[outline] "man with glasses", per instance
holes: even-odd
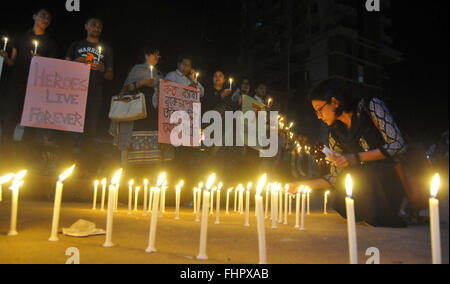
[[[46,32],[51,23],[52,18],[50,12],[44,9],[42,9],[33,14],[34,23],[33,28],[23,34],[18,35],[12,39],[11,44],[10,55],[7,51],[0,51],[0,56],[2,56],[6,65],[12,67],[12,72],[11,77],[8,83],[7,90],[1,97],[1,106],[2,142],[1,148],[5,154],[11,154],[11,150],[13,145],[13,136],[15,128],[19,124],[22,115],[30,65],[33,56],[38,56],[55,58],[57,55],[57,46],[55,41]],[[42,138],[44,143],[48,141],[48,131]],[[39,43],[35,55],[35,42]],[[22,137],[16,137],[19,141]]]

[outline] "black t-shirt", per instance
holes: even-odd
[[[113,52],[112,48],[105,44],[100,42],[96,43],[93,43],[86,40],[82,40],[76,42],[72,44],[66,54],[66,57],[68,57],[72,60],[82,57],[86,58],[87,63],[91,65],[91,69],[89,89],[90,94],[94,89],[101,90],[103,86],[104,80],[104,73],[98,71],[98,62],[103,62],[105,66],[105,72],[109,67],[113,68]],[[99,47],[103,47],[100,53]]]
[[[28,77],[29,70],[32,58],[31,50],[34,52],[35,48],[34,41],[38,41],[37,54],[39,56],[45,57],[56,58],[57,56],[57,45],[55,41],[47,34],[41,35],[35,35],[33,30],[30,30],[25,33],[15,37],[12,42],[11,47],[17,49],[17,54],[16,61],[14,67],[12,71],[12,79],[14,83],[22,84],[26,84]]]

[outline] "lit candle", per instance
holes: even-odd
[[[328,197],[330,193],[330,191],[326,191],[324,195],[324,214],[326,215],[329,213],[327,213]]]
[[[166,192],[168,187],[167,186],[167,181],[164,181],[164,182],[161,188],[162,190],[161,200],[160,209],[160,218],[163,218],[163,213],[165,213],[166,196]]]
[[[144,197],[143,212],[143,216],[145,217],[147,216],[148,194],[148,183],[149,183],[148,179],[145,179],[144,182]]]
[[[292,215],[292,199],[293,197],[290,193],[289,195],[289,215]]]
[[[231,189],[228,189],[227,193],[226,208],[226,215],[229,215],[229,204],[230,194],[233,190],[233,188],[229,188]]]
[[[300,186],[297,192],[296,197],[296,224],[295,228],[298,229],[300,229],[300,206],[301,196],[304,186]]]
[[[162,173],[159,177],[157,182],[157,186],[160,190],[161,189],[160,195],[159,208],[158,207],[159,214],[159,218],[162,218],[163,216],[162,214],[164,210],[163,203],[165,200],[164,192],[165,192],[167,188],[166,187],[167,182],[166,181],[166,177],[167,177],[166,173]]]
[[[148,213],[151,213],[152,212],[153,200],[153,188],[154,190],[153,186],[150,190],[149,197],[148,209]]]
[[[234,212],[237,212],[237,200],[238,192],[240,191],[240,187],[237,187],[234,191]]]
[[[214,187],[211,191],[210,206],[210,214],[212,215],[214,212],[214,196],[215,192],[217,189],[217,187]]]
[[[220,207],[221,197],[221,190],[224,184],[220,183],[218,189],[217,189],[216,206],[216,220],[215,224],[217,225],[220,224],[220,213],[221,205]]]
[[[308,189],[306,195],[307,193],[307,214],[309,217],[310,213],[310,195],[311,191],[312,190]]]
[[[95,180],[94,185],[94,190],[93,205],[93,210],[96,210],[97,199],[97,195],[98,191],[99,181],[97,180]]]
[[[439,205],[439,201],[437,198],[439,190],[440,184],[440,178],[439,174],[436,174],[433,179],[431,190],[431,197],[429,202],[430,206],[430,226],[431,232],[432,250],[432,254],[433,264],[442,264],[441,249],[440,225]]]
[[[101,207],[101,211],[104,211],[105,200],[106,196],[106,179],[105,177],[102,181],[102,196]]]
[[[195,222],[200,222],[200,218],[201,204],[201,199],[203,187],[203,183],[200,183],[199,186],[197,194],[197,207],[196,218]]]
[[[272,229],[277,229],[277,216],[278,212],[277,207],[278,203],[277,199],[278,195],[278,187],[275,185],[273,185],[272,188],[272,200],[271,205],[272,225]]]
[[[306,199],[308,190],[307,186],[302,192],[302,200],[301,198],[302,205],[301,222],[301,226],[300,230],[302,231],[306,231],[305,225],[306,217]]]
[[[57,235],[58,233],[59,222],[60,216],[61,202],[62,198],[63,184],[64,180],[70,176],[73,171],[75,167],[75,165],[74,165],[70,168],[60,176],[56,185],[56,190],[54,203],[53,218],[51,231],[51,235],[48,241],[55,242],[59,240]]]
[[[10,189],[12,192],[11,216],[10,223],[10,230],[8,234],[8,236],[16,236],[18,235],[17,228],[17,218],[18,206],[19,190],[22,185],[23,185],[24,181],[22,180],[25,175],[26,175],[27,171],[24,170],[19,173],[15,176],[14,180]]]
[[[284,210],[285,208],[284,217],[284,225],[288,225],[288,211],[289,195],[289,187],[290,186],[286,185],[285,190],[285,206]]]
[[[269,204],[270,192],[270,185],[269,183],[266,187],[266,192],[265,209],[265,219],[268,219]]]
[[[196,83],[198,83],[199,73],[198,71],[195,75],[195,79]]]
[[[34,51],[34,55],[37,55],[37,51],[39,43],[39,42],[35,40],[34,42],[33,42],[35,47]]]
[[[357,246],[356,231],[355,213],[354,206],[354,200],[352,199],[353,193],[353,185],[351,176],[348,173],[346,180],[346,189],[347,193],[346,204],[347,219],[348,235],[349,250],[350,258],[350,264],[358,264]]]
[[[117,184],[115,184],[115,188],[114,205],[114,212],[117,213],[118,211],[118,207],[119,191],[120,187],[119,180],[117,180]]]
[[[180,216],[180,209],[181,193],[181,189],[184,184],[184,181],[180,181],[176,188],[176,215],[175,220],[179,220],[180,219],[179,214]]]
[[[138,203],[139,193],[141,188],[138,185],[135,189],[135,198],[134,211],[137,212],[138,210]]]
[[[199,254],[197,257],[198,260],[207,260],[208,258],[207,254],[206,253],[207,241],[208,219],[209,206],[210,190],[212,187],[214,183],[216,176],[217,175],[213,174],[209,177],[207,184],[206,183],[206,188],[203,194],[203,203],[202,222],[201,226],[200,247]]]
[[[113,223],[115,199],[116,193],[116,187],[120,180],[121,174],[122,176],[123,169],[120,169],[115,175],[113,178],[109,187],[108,204],[107,220],[106,229],[106,233],[105,242],[103,246],[104,247],[109,248],[115,246],[112,242]]]
[[[232,90],[233,83],[233,79],[231,77],[229,80],[230,86],[230,90]]]
[[[269,97],[267,105],[270,106],[273,101],[273,100],[274,99],[270,98]]]
[[[277,219],[279,224],[282,224],[283,220],[283,193],[282,186],[280,183],[278,186],[278,219]]]
[[[246,195],[246,199],[245,216],[245,222],[244,226],[247,227],[249,227],[250,226],[249,221],[250,202],[250,195],[251,191],[252,183],[249,183],[247,188]]]
[[[193,192],[193,214],[196,214],[197,212],[197,194],[198,188],[196,187],[194,187]]]
[[[155,246],[156,242],[156,233],[158,218],[159,206],[161,190],[160,188],[152,188],[152,192],[154,193],[152,214],[150,226],[149,239],[148,247],[146,250],[147,253],[154,253],[157,251]]]
[[[261,194],[267,181],[267,176],[265,173],[258,183],[257,188],[255,199],[255,203],[257,215],[257,226],[258,234],[259,254],[260,260],[259,264],[267,264],[266,242],[265,231],[264,217],[263,206],[263,199]]]
[[[239,211],[242,216],[244,213],[244,193],[245,189],[242,185],[240,190],[239,205]]]
[[[98,58],[96,60],[95,64],[99,64],[100,60],[101,62],[102,50],[103,50],[102,46],[99,46],[98,49]]]
[[[152,65],[150,65],[151,77],[151,79],[154,79],[153,72],[154,66]]]
[[[134,182],[134,180],[130,180],[129,185],[128,203],[128,215],[131,215],[132,213],[132,197]]]
[[[7,183],[11,181],[14,177],[16,175],[12,174],[10,174],[0,178],[0,202],[2,202],[2,186]]]
[[[4,44],[3,51],[6,51],[8,40],[8,38],[6,37],[4,37]]]

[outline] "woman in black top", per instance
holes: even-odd
[[[357,221],[363,221],[373,226],[388,227],[402,227],[406,226],[401,208],[405,198],[404,190],[394,168],[401,157],[406,151],[406,144],[401,132],[384,102],[377,98],[368,98],[360,100],[356,100],[349,95],[340,84],[330,81],[326,81],[319,84],[310,95],[310,100],[319,118],[330,127],[329,147],[335,152],[332,159],[331,173],[323,178],[303,183],[295,183],[291,184],[292,191],[297,190],[300,184],[304,184],[313,189],[334,188],[334,209],[345,218],[346,216],[345,203],[346,192],[345,185],[345,178],[348,173],[352,175],[354,186],[353,197],[355,201]]]

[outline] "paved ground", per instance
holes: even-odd
[[[6,237],[9,228],[10,202],[5,200],[0,206],[0,263],[53,264],[64,264],[68,258],[65,254],[66,248],[75,247],[80,250],[82,264],[114,264],[118,263],[133,264],[254,264],[258,263],[258,251],[255,218],[251,215],[251,228],[244,228],[244,217],[233,212],[230,216],[222,216],[222,225],[214,225],[215,217],[209,217],[208,249],[209,261],[201,262],[195,260],[199,246],[200,225],[194,222],[194,217],[190,208],[184,208],[180,221],[174,221],[173,209],[168,207],[168,213],[158,222],[157,243],[158,253],[148,254],[144,251],[147,247],[150,218],[136,215],[128,216],[125,207],[115,216],[113,240],[117,247],[107,249],[103,248],[104,236],[100,236],[80,239],[60,236],[60,241],[56,243],[47,242],[50,233],[52,206],[52,202],[20,202],[18,224],[19,237]],[[272,230],[267,222],[267,237],[268,259],[270,264],[301,264],[318,263],[323,264],[348,263],[346,221],[334,213],[325,216],[317,210],[307,218],[307,232],[302,232],[294,229],[294,216],[290,216],[288,226],[280,225],[278,230]],[[365,252],[367,248],[376,247],[381,251],[381,262],[385,264],[426,264],[431,262],[430,241],[429,230],[426,226],[412,227],[405,229],[382,229],[359,225],[357,228],[360,263],[364,263],[367,259]],[[79,219],[95,222],[99,228],[105,228],[106,212],[91,211],[92,204],[67,204],[63,204],[60,227],[68,227]],[[443,208],[442,241],[443,262],[449,264],[448,210],[448,202],[444,202]]]

